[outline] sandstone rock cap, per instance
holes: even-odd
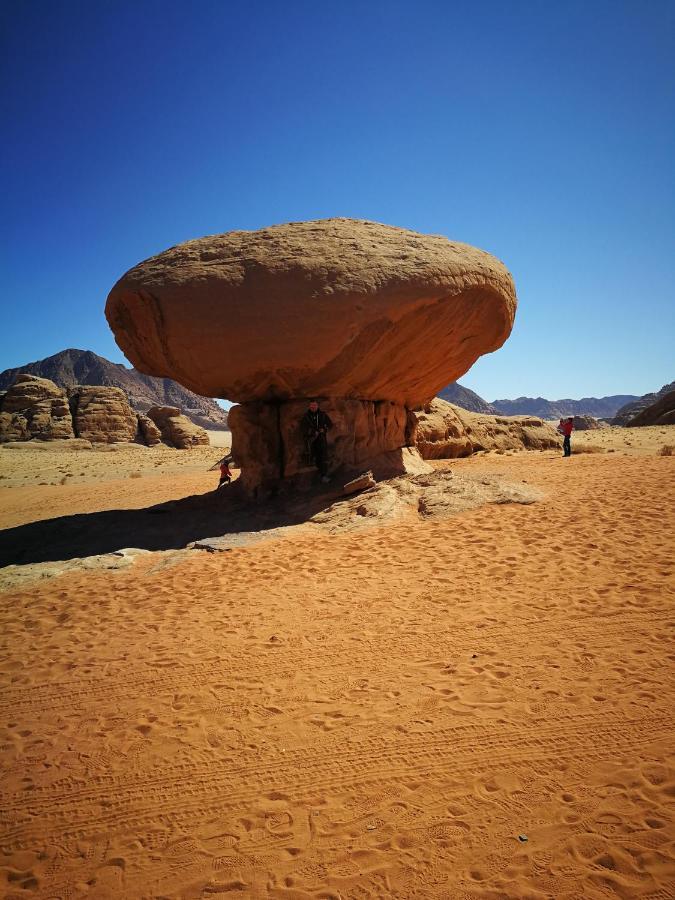
[[[243,402],[317,396],[391,401],[414,407],[431,398],[441,388],[465,373],[480,355],[498,349],[510,334],[516,307],[515,285],[503,264],[485,252],[465,244],[376,223],[349,219],[329,219],[274,226],[254,232],[237,231],[185,242],[137,265],[117,282],[106,301],[106,316],[120,348],[140,372],[174,379],[198,393]]]

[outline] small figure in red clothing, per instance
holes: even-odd
[[[222,460],[220,464],[220,478],[218,488],[222,487],[225,484],[230,484],[232,476],[229,466],[228,462],[226,460]]]
[[[557,430],[564,436],[563,441],[563,454],[565,458],[571,456],[571,447],[570,440],[571,434],[574,429],[574,422],[573,417],[569,417],[566,419],[560,419]]]

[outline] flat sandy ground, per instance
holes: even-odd
[[[261,898],[647,898],[662,900],[675,896],[674,662],[675,457],[658,455],[661,445],[675,445],[675,427],[577,435],[573,441],[601,447],[565,460],[554,452],[492,453],[439,465],[468,473],[497,473],[542,489],[546,499],[529,506],[487,506],[452,517],[309,538],[302,533],[218,554],[190,550],[164,566],[165,554],[148,554],[123,571],[74,571],[0,594],[1,749],[0,894],[10,898],[197,898],[215,895]],[[138,507],[213,489],[218,474],[205,472],[217,448],[181,454],[170,451],[65,452],[0,449],[2,528],[56,515]]]

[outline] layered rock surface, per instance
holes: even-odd
[[[138,427],[137,414],[132,410],[124,392],[120,388],[100,386],[76,386],[71,393],[71,406],[73,413],[74,429],[78,437],[99,443],[129,442],[135,440]]]
[[[44,359],[0,372],[0,391],[9,388],[15,381],[17,374],[26,373],[50,380],[67,392],[77,385],[118,387],[124,390],[133,409],[138,413],[144,414],[150,407],[166,405],[176,406],[196,424],[208,429],[223,429],[227,427],[227,414],[211,398],[198,396],[170,379],[158,379],[114,363],[90,351],[70,348]]]
[[[367,461],[407,445],[390,446],[390,428],[398,428],[396,441],[405,441],[407,412],[462,375],[480,355],[500,348],[510,333],[517,303],[512,279],[501,262],[472,246],[375,223],[341,218],[276,226],[256,232],[233,232],[186,242],[136,266],[118,281],[107,298],[106,315],[120,347],[139,371],[174,379],[199,393],[237,401],[243,405],[229,412],[237,458],[249,486],[294,474],[302,447],[287,431],[308,398],[318,396],[350,423],[345,433],[361,434],[350,451],[346,437],[334,447],[335,463],[347,467],[367,453]],[[397,407],[396,426],[378,427],[375,406],[385,401]]]
[[[50,380],[27,374],[20,374],[8,391],[0,395],[0,443],[20,442],[35,439],[42,441],[82,439],[82,444],[139,442],[151,446],[164,440],[172,446],[182,449],[191,446],[209,444],[208,434],[200,427],[194,424],[175,407],[155,407],[162,429],[149,417],[135,413],[122,389],[106,386],[77,386],[70,391],[69,396]]]
[[[551,449],[560,447],[562,442],[560,437],[552,426],[538,418],[529,416],[517,416],[509,417],[472,413],[435,397],[430,403],[414,412],[417,419],[416,444],[421,456],[426,459],[455,458],[468,456],[477,451],[486,450],[531,449]]]
[[[347,477],[353,473],[370,467],[377,478],[385,478],[406,472],[417,474],[428,471],[414,450],[415,419],[404,406],[386,401],[377,402],[331,397],[320,405],[334,423],[328,434],[330,470],[338,470]],[[262,402],[235,406],[230,411],[229,420],[233,438],[232,455],[242,470],[241,479],[243,486],[252,491],[271,486],[280,480],[315,472],[300,422],[307,409],[307,401],[291,401],[274,405]]]
[[[48,380],[27,374],[22,374],[17,377],[14,383],[3,396],[0,411],[0,442],[32,439],[49,440],[73,438],[74,436],[68,400],[64,391]]]
[[[207,432],[182,414],[179,408],[166,406],[164,407],[153,407],[147,411],[147,416],[154,424],[159,431],[163,442],[179,449],[187,449],[193,446],[209,445],[209,438]]]

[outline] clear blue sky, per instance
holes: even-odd
[[[212,0],[41,0],[2,1],[1,23],[3,196],[1,370],[75,346],[124,362],[105,323],[103,308],[109,287],[133,264],[178,242],[211,233],[337,215],[371,219],[470,242],[501,257],[515,277],[520,303],[514,333],[503,349],[479,361],[461,381],[490,400],[527,394],[555,398],[653,391],[675,376],[675,4],[670,0],[439,2],[216,2]]]

